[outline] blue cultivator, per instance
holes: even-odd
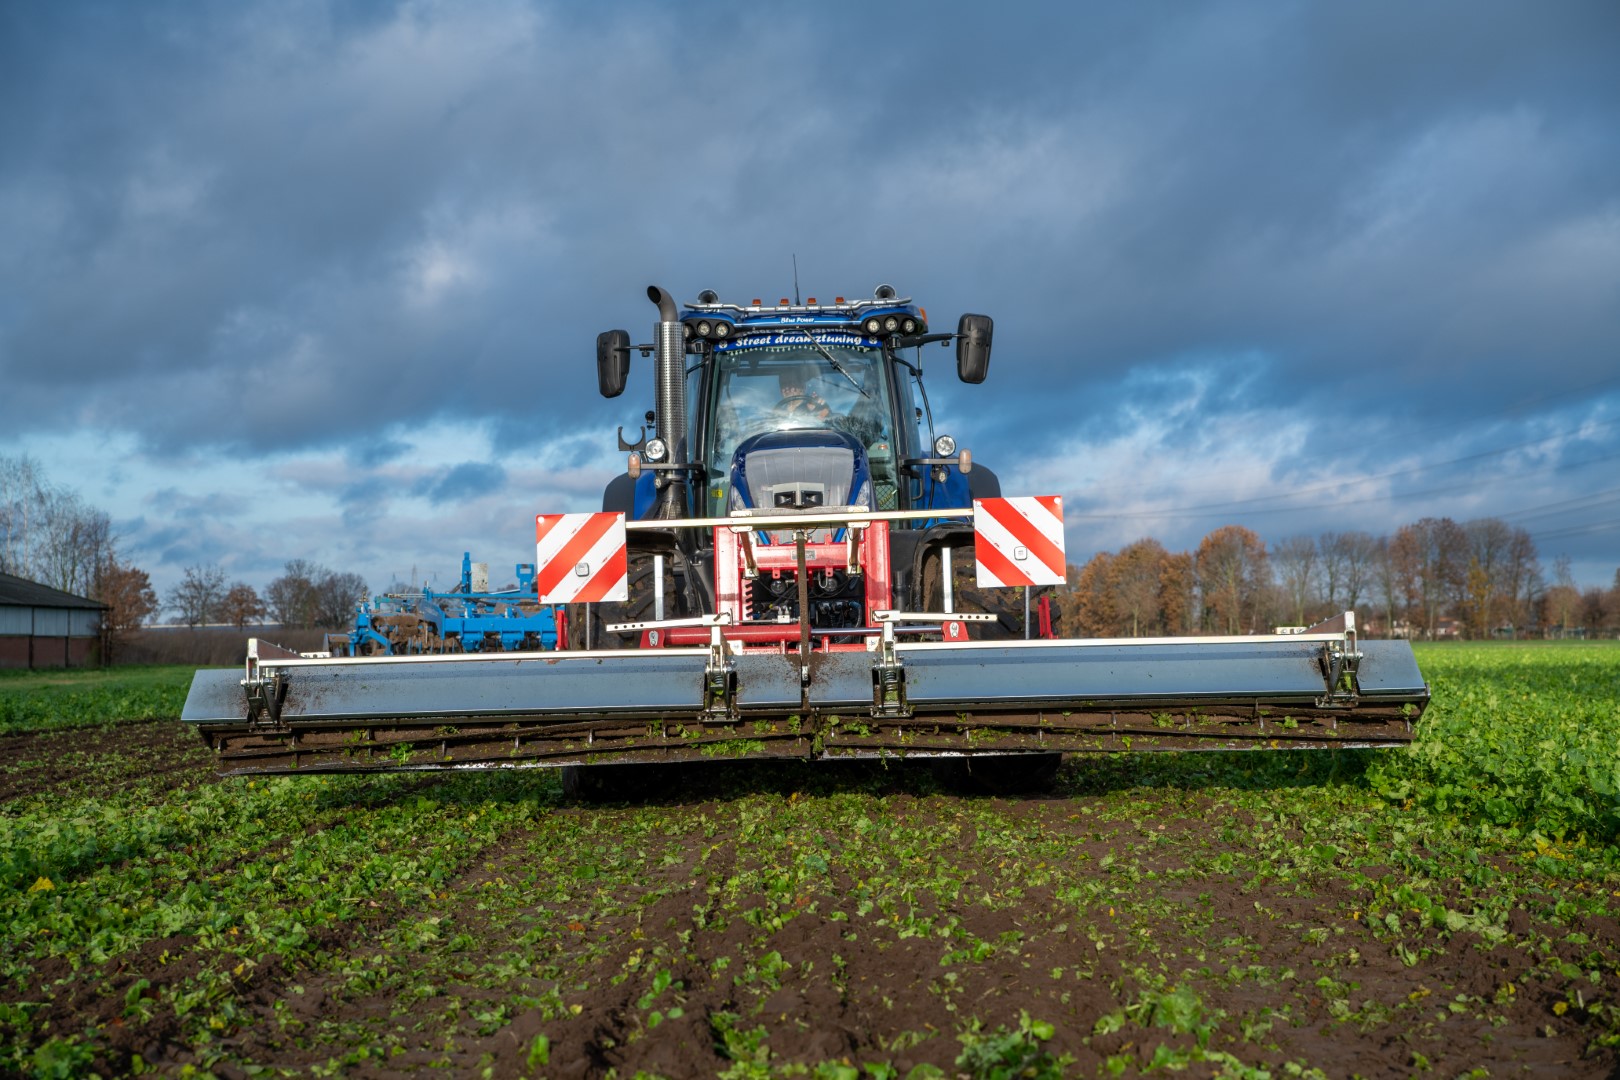
[[[487,564],[474,564],[465,552],[458,587],[444,594],[425,588],[419,592],[401,592],[382,595],[360,605],[354,629],[348,633],[327,635],[326,648],[331,657],[381,657],[475,652],[479,653],[547,650],[557,648],[557,622],[553,606],[538,604],[534,588],[535,566],[531,563],[516,564],[516,587],[492,592],[488,587]]]

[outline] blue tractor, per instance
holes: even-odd
[[[657,342],[633,347],[626,331],[608,331],[597,342],[599,389],[608,398],[624,392],[632,353],[655,354],[656,404],[634,442],[618,437],[630,465],[604,492],[603,507],[644,525],[629,541],[629,601],[578,606],[570,615],[571,648],[612,648],[649,643],[637,634],[605,632],[606,626],[717,613],[731,618],[726,637],[756,645],[798,640],[801,604],[812,640],[857,646],[879,610],[989,614],[992,618],[947,628],[983,641],[1055,636],[1055,609],[1044,586],[1005,591],[977,587],[975,533],[965,516],[975,500],[1001,496],[998,478],[935,426],[922,377],[925,346],[956,344],[956,372],[964,383],[981,383],[987,373],[994,324],[987,315],[963,314],[955,332],[932,332],[924,309],[881,284],[870,299],[729,304],[710,291],[683,307],[656,286],[648,294],[660,311]],[[747,553],[707,528],[652,529],[651,523],[767,512],[802,513],[839,508],[890,515],[883,529],[865,529],[866,542],[851,550],[847,528],[817,530],[802,572],[794,556],[792,532],[762,529]],[[706,640],[701,630],[677,628],[657,640],[671,646]],[[909,626],[900,633],[927,637],[943,632],[939,622]],[[757,574],[747,560],[764,560],[771,573]]]

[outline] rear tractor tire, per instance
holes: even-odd
[[[602,628],[614,623],[652,621],[657,610],[654,601],[656,575],[653,553],[633,552],[629,556],[627,576],[628,600],[568,605],[568,648],[574,650],[586,649],[607,650],[633,649],[639,647],[639,636],[634,634],[609,634]],[[664,555],[664,615],[666,619],[681,617],[683,612],[676,580],[674,555]]]
[[[977,585],[974,548],[970,545],[953,548],[953,610],[965,613],[983,613],[997,616],[994,622],[966,624],[970,638],[985,641],[1021,640],[1025,638],[1023,588],[982,588]],[[943,558],[937,550],[926,557],[922,574],[922,611],[933,612],[944,611],[942,578]],[[1056,619],[1056,593],[1049,585],[1031,588],[1030,637],[1039,637],[1039,624],[1036,606],[1043,595],[1051,594],[1054,623]]]

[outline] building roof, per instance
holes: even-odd
[[[0,573],[0,606],[22,606],[105,610],[107,605],[10,574]]]

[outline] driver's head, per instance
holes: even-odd
[[[782,369],[778,376],[780,392],[783,398],[802,396],[806,394],[813,372],[811,368],[800,365]]]

